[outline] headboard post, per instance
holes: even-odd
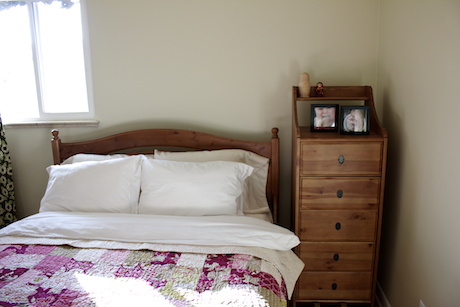
[[[60,152],[60,148],[61,140],[59,137],[59,132],[57,129],[53,129],[51,132],[53,136],[53,138],[51,139],[53,154],[54,164],[56,165],[61,163]]]
[[[280,166],[279,145],[278,128],[272,128],[271,149],[271,168],[272,174],[270,175],[271,181],[273,206],[272,211],[273,209],[273,218],[275,223],[278,223],[278,213],[279,191],[279,172]]]

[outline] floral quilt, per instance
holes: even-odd
[[[284,280],[272,264],[254,256],[243,254],[207,254],[151,251],[147,250],[118,250],[95,248],[78,248],[65,245],[0,245],[0,307],[11,306],[215,306],[219,305],[234,306],[287,306],[285,285]]]

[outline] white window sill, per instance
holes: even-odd
[[[31,122],[9,123],[2,124],[6,128],[47,128],[70,127],[99,127],[99,120],[76,120],[74,121],[49,121]]]

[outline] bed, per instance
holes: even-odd
[[[278,129],[273,128],[271,140],[266,142],[241,141],[188,130],[152,129],[125,132],[89,141],[61,142],[58,129],[52,131],[52,147],[54,163],[47,168],[49,179],[38,213],[20,220],[0,230],[0,306],[273,306],[286,306],[303,266],[302,262],[291,250],[299,244],[299,239],[289,230],[276,224],[279,194],[279,148]]]

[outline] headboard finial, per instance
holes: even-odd
[[[53,137],[51,140],[52,148],[53,152],[53,156],[54,162],[55,165],[60,164],[61,161],[62,163],[60,156],[60,145],[61,141],[58,134],[59,134],[59,131],[57,129],[53,129],[51,132],[53,136]]]
[[[278,135],[279,129],[275,127],[271,129],[272,133],[272,138],[278,138]]]
[[[53,141],[57,141],[59,138],[59,130],[57,129],[53,129],[51,132],[53,136],[52,142]]]

